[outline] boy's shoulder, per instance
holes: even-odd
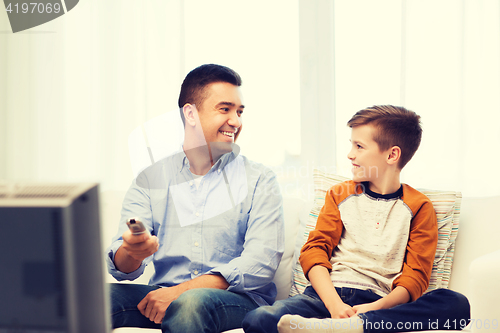
[[[342,202],[347,198],[353,195],[358,195],[363,193],[363,184],[356,182],[352,180],[348,180],[334,185],[327,191],[327,194],[334,198],[334,200],[338,203]]]
[[[414,214],[418,212],[420,208],[424,206],[433,207],[432,201],[424,194],[407,184],[402,184],[403,188],[403,192],[402,199],[405,204],[411,209]]]
[[[354,180],[346,180],[348,181],[341,182],[332,186],[327,192],[329,195],[334,197],[338,200],[342,201],[350,196],[355,195],[359,195],[365,192],[366,184],[353,181]],[[431,200],[424,194],[407,184],[402,184],[402,193],[401,199],[408,205],[414,206],[416,204],[421,205],[425,203],[432,204]]]

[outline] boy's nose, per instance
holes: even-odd
[[[353,160],[355,157],[352,151],[352,150],[347,154],[347,158],[350,160]]]

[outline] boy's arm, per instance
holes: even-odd
[[[402,274],[393,281],[393,289],[399,286],[404,288],[409,292],[412,302],[420,297],[428,288],[437,245],[437,239],[438,235],[436,214],[432,203],[427,199],[419,208],[412,219],[409,237],[406,249],[405,259],[403,265]]]
[[[340,212],[334,199],[334,194],[331,188],[325,196],[325,202],[318,216],[315,229],[310,232],[308,239],[302,248],[299,260],[306,278],[309,279],[308,275],[310,270],[317,265],[324,266],[329,272],[332,267],[330,261],[331,256],[341,237],[343,226],[340,216]]]
[[[410,294],[404,287],[398,286],[392,290],[389,294],[381,298],[374,302],[370,303],[362,304],[354,306],[353,308],[357,314],[366,312],[374,310],[384,309],[388,309],[398,305],[406,303],[410,301]]]
[[[353,316],[355,313],[353,309],[342,301],[335,289],[330,277],[331,264],[330,259],[334,249],[337,245],[340,239],[342,233],[343,227],[338,207],[335,200],[333,187],[327,193],[325,197],[325,203],[321,210],[314,230],[310,232],[308,240],[301,249],[301,254],[299,260],[304,272],[306,278],[310,281],[312,286],[329,311],[332,318],[345,318]],[[337,191],[341,193],[345,193],[348,191]]]
[[[350,306],[344,303],[339,296],[331,280],[328,268],[319,265],[316,265],[310,269],[308,276],[312,286],[329,311],[332,318],[347,318],[355,315],[355,310]]]

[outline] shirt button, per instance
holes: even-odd
[[[198,244],[200,243],[196,242],[193,244],[197,247],[200,245]]]
[[[191,187],[193,185],[193,181],[190,181],[189,184]]]
[[[192,273],[194,273],[194,275],[198,275],[198,270],[196,270]]]
[[[194,214],[198,217],[200,215],[199,212],[197,212]]]

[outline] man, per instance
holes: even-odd
[[[129,326],[151,328],[161,328],[163,332],[219,332],[240,327],[245,314],[261,305],[273,304],[276,294],[276,288],[272,280],[284,250],[282,201],[274,172],[237,154],[237,147],[234,142],[241,132],[243,106],[240,89],[241,80],[238,74],[227,67],[211,64],[198,67],[187,75],[181,87],[179,105],[185,129],[184,143],[181,151],[154,164],[142,172],[132,184],[124,200],[119,231],[108,251],[107,260],[109,272],[118,280],[132,280],[140,276],[149,262],[153,261],[155,272],[148,285],[126,284],[111,284],[113,327]],[[126,225],[127,219],[136,218],[144,223],[148,232],[134,236]]]

